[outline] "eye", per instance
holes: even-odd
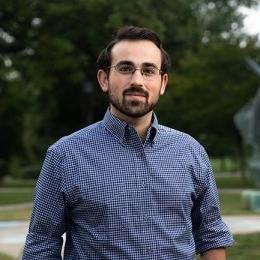
[[[147,76],[152,76],[156,74],[157,70],[156,68],[151,66],[146,66],[148,67],[143,67],[142,69],[142,73]]]
[[[132,65],[126,64],[119,64],[116,66],[116,70],[117,69],[119,73],[125,74],[129,74],[133,72],[134,71],[134,67]]]

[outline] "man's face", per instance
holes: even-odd
[[[111,106],[111,109],[115,114],[120,113],[129,117],[137,118],[145,115],[152,111],[159,99],[159,96],[164,93],[168,77],[165,73],[162,77],[160,73],[161,63],[161,53],[158,47],[150,41],[142,40],[137,41],[122,41],[116,44],[112,49],[111,56],[112,56],[110,72],[109,73],[102,88],[108,95]],[[137,68],[137,70],[129,74],[120,73],[121,66],[124,73],[127,70],[132,67]],[[143,75],[139,69],[144,68],[143,72],[152,70],[156,75]],[[113,67],[113,66],[121,64],[120,69]]]

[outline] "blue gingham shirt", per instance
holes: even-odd
[[[230,246],[232,242],[232,236],[220,215],[217,190],[207,154],[200,144],[187,134],[159,125],[155,115],[153,115],[153,122],[148,131],[146,140],[142,142],[133,127],[114,117],[108,110],[103,120],[61,139],[49,148],[37,184],[32,217],[24,251],[23,259],[28,260],[45,259],[61,259],[62,236],[66,231],[66,240],[64,252],[64,259],[72,260],[105,259],[121,260],[128,259],[143,260],[147,259],[184,260],[194,259],[195,253],[199,253],[215,248]]]

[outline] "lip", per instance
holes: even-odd
[[[144,93],[135,92],[131,92],[131,93],[124,94],[127,96],[141,97],[146,97]]]

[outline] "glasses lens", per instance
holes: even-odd
[[[135,70],[134,66],[129,64],[119,64],[115,66],[115,68],[120,74],[124,74],[128,75],[133,73]]]
[[[153,66],[144,66],[141,68],[135,68],[134,65],[130,64],[129,64],[120,63],[114,66],[113,66],[117,72],[123,75],[133,75],[136,70],[140,70],[141,73],[144,78],[148,80],[151,80],[155,78],[160,74],[160,70],[157,67]]]
[[[160,71],[156,68],[151,66],[146,66],[142,68],[142,72],[143,76],[148,77],[153,77],[157,75],[158,75],[158,71]]]

